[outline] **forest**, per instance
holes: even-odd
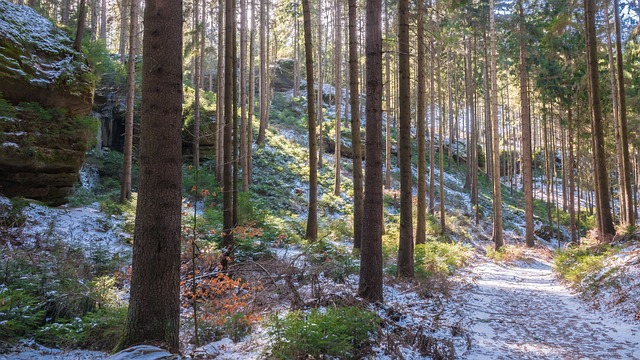
[[[640,174],[640,0],[97,0],[0,0],[0,360],[72,359],[640,359],[640,231],[638,221]]]

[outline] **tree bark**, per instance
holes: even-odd
[[[107,38],[107,2],[106,0],[102,0],[101,3],[101,12],[100,33],[100,38],[102,42],[106,44]]]
[[[248,162],[246,161],[248,150],[248,144],[247,140],[248,136],[247,131],[247,86],[246,56],[247,40],[247,0],[241,0],[241,13],[240,58],[240,105],[241,109],[240,128],[240,156],[239,158],[242,171],[242,191],[247,193],[249,184],[248,179]]]
[[[417,186],[417,213],[416,236],[415,240],[416,244],[424,244],[426,240],[426,198],[427,194],[426,179],[426,76],[425,72],[426,64],[424,36],[424,0],[418,0],[417,37],[418,50],[417,59],[417,82],[416,133],[418,149],[417,158],[418,183]]]
[[[342,5],[340,0],[335,0],[335,54],[334,52],[335,60],[335,114],[335,126],[336,130],[335,145],[335,172],[334,195],[340,196],[341,180],[341,128],[342,130],[341,115],[342,89],[342,38],[341,7]]]
[[[236,23],[235,15],[235,0],[225,0],[225,59],[224,106],[225,122],[223,132],[223,192],[223,231],[222,235],[223,255],[221,262],[223,269],[227,269],[233,260],[233,254],[232,254],[234,242],[233,231],[234,226],[233,197],[233,159],[232,138],[234,114],[233,113],[233,99],[234,85],[233,81],[234,53],[235,44],[234,39],[234,35]]]
[[[359,101],[360,97],[359,84],[358,34],[357,33],[357,0],[348,0],[348,10],[349,22],[348,26],[349,36],[349,52],[350,104],[350,121],[351,125],[353,156],[353,166],[354,208],[353,222],[354,234],[354,248],[357,249],[361,248],[363,217],[363,185],[362,162],[362,150],[360,130],[360,106]]]
[[[255,52],[255,12],[256,8],[255,3],[256,0],[251,0],[251,26],[249,46],[249,69],[250,73],[249,78],[249,89],[248,102],[249,104],[247,126],[247,151],[245,161],[246,162],[247,176],[246,176],[248,184],[252,184],[252,171],[253,167],[252,158],[253,132],[253,123],[255,108],[255,63],[254,65],[255,57],[254,50]]]
[[[80,0],[78,12],[78,17],[74,47],[75,51],[82,52],[82,43],[83,37],[86,18],[86,0]]]
[[[412,213],[412,189],[411,154],[411,125],[410,68],[409,21],[408,0],[398,0],[398,10],[399,32],[398,38],[399,44],[399,104],[399,129],[400,183],[400,232],[398,256],[398,277],[405,278],[411,278],[414,274],[414,256]]]
[[[259,35],[260,47],[260,89],[259,93],[260,99],[260,122],[257,142],[260,147],[264,146],[268,119],[268,109],[267,105],[268,101],[267,76],[267,61],[266,59],[267,55],[266,32],[267,23],[266,16],[266,0],[260,0],[260,31]]]
[[[494,8],[494,0],[490,0],[490,47],[491,52],[490,56],[491,70],[491,92],[492,138],[493,170],[493,210],[494,214],[493,225],[493,238],[495,245],[495,250],[499,250],[503,245],[502,212],[500,173],[500,143],[498,127],[498,101],[497,78],[497,69],[496,38]]]
[[[318,155],[317,159],[318,163],[318,168],[322,168],[323,164],[323,159],[324,147],[323,143],[324,136],[323,125],[324,121],[323,112],[323,63],[322,30],[323,32],[322,23],[322,17],[323,13],[322,4],[322,0],[318,0],[317,17],[317,52],[318,56],[317,61],[317,71],[318,87],[316,99],[317,103],[316,109],[317,113],[316,117],[318,129],[317,140],[319,143],[317,147],[318,149]]]
[[[359,286],[358,294],[366,300],[373,302],[383,302],[383,281],[382,268],[383,264],[382,251],[382,210],[383,204],[382,181],[382,86],[382,65],[381,0],[366,0],[366,15],[366,165],[363,224]]]
[[[142,82],[142,113],[141,124],[139,193],[134,233],[133,263],[129,307],[123,336],[117,348],[121,349],[140,343],[159,345],[174,353],[179,351],[180,286],[181,185],[182,145],[181,139],[182,115],[182,1],[169,2],[149,0],[145,4],[144,19],[144,52]]]
[[[200,163],[200,149],[199,145],[200,141],[200,90],[202,80],[200,76],[200,57],[204,55],[199,53],[200,47],[200,34],[198,20],[199,22],[199,13],[200,11],[199,0],[195,0],[194,3],[194,42],[193,55],[194,71],[193,75],[194,85],[194,112],[193,135],[193,142],[192,146],[193,156],[193,166],[198,168]],[[205,12],[204,5],[202,11]]]
[[[136,53],[136,42],[138,9],[137,0],[131,0],[130,18],[130,44],[128,62],[127,95],[124,141],[123,152],[123,179],[121,187],[120,202],[122,204],[131,199],[132,175],[133,130],[135,97]]]
[[[318,228],[317,219],[317,194],[318,190],[317,169],[318,162],[317,159],[317,147],[314,93],[313,56],[310,9],[308,0],[302,0],[303,12],[305,55],[306,62],[307,90],[307,105],[308,127],[309,153],[309,188],[308,215],[306,233],[305,237],[310,241],[316,241]]]
[[[225,0],[218,0],[218,67],[217,71],[218,75],[217,98],[216,113],[217,118],[216,145],[216,178],[221,183],[223,179],[224,167],[224,139],[225,117],[225,82],[226,78],[225,73],[226,69],[225,62],[225,48],[224,44],[225,34],[224,36],[225,19],[224,12]]]
[[[626,96],[624,78],[623,58],[621,40],[621,29],[619,9],[619,0],[614,0],[614,8],[616,35],[616,57],[618,77],[619,111],[619,118],[620,138],[622,146],[622,165],[624,185],[623,195],[625,199],[624,203],[626,204],[625,213],[626,224],[631,225],[635,224],[635,212],[633,206],[633,199],[631,181],[631,175],[632,169],[630,161],[627,120],[626,105]]]
[[[594,164],[597,182],[598,210],[600,221],[599,233],[604,236],[611,236],[615,234],[615,230],[610,207],[610,198],[606,165],[606,156],[604,140],[604,135],[600,97],[597,48],[596,43],[595,14],[595,0],[584,0],[587,64],[589,83],[589,98],[591,106],[592,137],[594,145],[594,155],[595,159]]]
[[[521,118],[521,124],[522,168],[523,187],[525,202],[525,240],[528,247],[534,247],[533,191],[532,168],[531,127],[531,123],[528,88],[528,77],[526,61],[525,40],[525,22],[522,0],[518,1],[518,9],[520,18],[519,29],[519,66],[520,88]]]

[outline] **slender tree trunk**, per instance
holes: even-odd
[[[426,77],[425,71],[426,67],[426,58],[425,53],[426,45],[424,42],[424,0],[418,0],[417,37],[418,50],[417,61],[417,82],[416,133],[418,149],[417,160],[418,181],[417,188],[417,205],[416,244],[423,244],[426,240],[426,198],[427,194],[426,177]]]
[[[430,73],[430,110],[429,117],[430,121],[429,142],[429,209],[428,207],[429,214],[433,215],[435,210],[435,48],[434,43],[433,28],[431,29],[429,42],[430,48],[430,63],[429,67]]]
[[[198,168],[200,163],[200,149],[199,145],[200,141],[200,90],[201,85],[200,68],[200,63],[199,59],[203,54],[199,54],[200,46],[200,34],[198,20],[199,22],[199,13],[200,9],[199,4],[199,0],[194,0],[194,21],[195,19],[194,28],[194,47],[193,52],[194,74],[193,72],[195,98],[194,101],[194,112],[193,135],[193,163],[194,167]],[[204,6],[202,11],[205,11]]]
[[[591,106],[592,132],[592,136],[594,144],[595,168],[595,175],[597,179],[598,211],[601,222],[599,229],[600,234],[606,236],[615,235],[615,230],[609,203],[610,198],[606,165],[606,157],[600,98],[597,49],[596,42],[595,19],[595,0],[584,0],[585,16],[587,59],[587,64],[589,79],[589,98]]]
[[[386,110],[385,133],[385,189],[391,189],[391,126],[390,124],[393,112],[391,105],[391,69],[390,65],[391,49],[387,49],[385,54],[386,94]],[[385,1],[385,7],[387,10],[385,16],[385,32],[388,37],[390,33],[389,19],[390,17],[388,9],[388,1]]]
[[[375,302],[383,302],[382,286],[383,282],[382,265],[382,210],[383,204],[382,181],[382,89],[383,85],[382,76],[382,63],[381,0],[366,0],[366,15],[366,157],[366,169],[362,239],[360,275],[358,294],[368,301]]]
[[[247,0],[241,0],[241,13],[240,58],[240,104],[241,108],[240,129],[240,156],[239,158],[242,171],[242,191],[247,192],[249,183],[248,178],[248,162],[246,161],[248,150],[248,144],[247,140],[248,136],[247,131],[247,86],[246,52],[247,44]]]
[[[66,26],[69,25],[69,20],[70,6],[71,0],[63,0],[62,2],[61,17],[61,23]],[[123,17],[122,14],[123,11],[121,9],[121,17]]]
[[[294,47],[293,54],[294,66],[294,70],[293,97],[299,97],[300,80],[299,57],[299,24],[298,15],[299,17],[298,9],[298,5],[297,1],[294,5],[295,7],[292,16],[293,16],[294,34],[294,38],[293,42]]]
[[[216,178],[222,183],[224,170],[224,132],[226,115],[225,114],[225,91],[226,87],[225,83],[226,77],[225,73],[226,69],[225,60],[225,49],[224,42],[225,36],[224,32],[225,24],[225,11],[224,13],[225,0],[218,0],[218,67],[217,71],[218,75],[217,101],[216,110],[217,119],[216,148]]]
[[[142,107],[140,153],[140,178],[134,237],[130,298],[124,334],[117,348],[121,349],[140,343],[160,345],[175,353],[179,351],[180,285],[181,182],[182,156],[181,152],[182,102],[182,1],[166,2],[148,0],[145,5],[142,89]]]
[[[522,157],[521,171],[523,180],[523,187],[525,202],[525,236],[526,244],[529,248],[534,246],[533,192],[532,167],[531,128],[531,121],[528,88],[528,78],[525,47],[526,42],[525,37],[525,21],[522,0],[518,1],[518,9],[520,18],[519,29],[519,66],[520,88],[521,117],[521,135]]]
[[[256,0],[251,0],[251,26],[249,46],[249,89],[248,102],[249,104],[247,126],[247,136],[246,155],[245,159],[247,172],[246,180],[248,185],[253,183],[252,178],[253,163],[252,160],[253,132],[253,124],[255,108],[255,35],[256,31],[255,16],[256,8],[255,4]]]
[[[571,106],[569,108],[567,113],[568,131],[568,144],[569,162],[567,169],[569,180],[569,193],[568,195],[570,219],[570,225],[571,243],[577,243],[578,241],[576,222],[575,195],[575,182],[574,169],[575,165],[573,141],[573,123]]]
[[[100,38],[102,42],[106,44],[107,38],[107,1],[105,0],[101,0],[101,12],[100,33]]]
[[[323,13],[322,4],[322,0],[318,0],[317,17],[318,24],[317,25],[317,49],[318,53],[317,66],[317,70],[318,87],[316,99],[317,101],[317,105],[316,109],[317,113],[318,139],[318,168],[322,168],[323,164],[324,142],[324,136],[323,125],[324,121],[323,112],[323,61],[322,30],[323,32],[322,23],[322,17]]]
[[[341,131],[342,127],[341,116],[342,88],[342,56],[341,7],[342,5],[340,0],[335,0],[335,55],[335,100],[335,126],[336,130],[335,147],[335,174],[334,193],[336,196],[340,196],[341,170]]]
[[[317,221],[317,193],[318,189],[317,176],[317,160],[316,127],[314,94],[313,57],[313,52],[311,28],[311,20],[308,0],[302,0],[304,28],[304,37],[306,65],[307,87],[307,105],[309,149],[309,189],[308,216],[306,232],[306,238],[310,241],[315,241],[317,237],[318,226]]]
[[[223,224],[222,243],[224,251],[221,263],[223,269],[227,269],[233,260],[233,251],[234,241],[233,232],[234,225],[233,176],[233,150],[232,137],[234,117],[233,109],[234,77],[233,79],[234,56],[234,50],[235,46],[234,35],[236,23],[235,0],[225,0],[225,55],[224,108],[225,120],[223,130],[223,190]]]
[[[498,100],[497,77],[497,68],[496,37],[494,11],[494,0],[490,0],[490,42],[491,52],[490,56],[491,68],[491,85],[492,129],[493,178],[493,204],[494,208],[493,237],[496,251],[503,245],[502,212],[500,173],[500,146],[498,116]]]
[[[268,102],[267,73],[267,58],[266,29],[267,25],[266,12],[266,0],[260,0],[260,32],[259,36],[260,46],[260,89],[259,93],[260,99],[260,123],[257,142],[260,147],[264,146],[268,119],[268,110],[267,106]]]
[[[363,185],[362,162],[362,151],[360,131],[361,122],[360,117],[360,112],[359,69],[358,46],[357,19],[357,0],[348,0],[348,10],[349,22],[348,26],[349,36],[349,57],[350,99],[350,115],[353,155],[353,176],[354,198],[353,222],[354,232],[354,248],[357,249],[361,248],[362,237],[363,215],[364,210],[363,203]]]
[[[609,60],[609,69],[611,86],[611,90],[614,130],[616,141],[617,177],[619,194],[620,206],[621,210],[625,208],[626,208],[625,203],[626,198],[624,194],[625,187],[624,183],[623,154],[620,130],[619,124],[620,124],[619,98],[618,87],[616,79],[617,74],[615,68],[615,60],[613,54],[613,47],[611,39],[611,30],[609,18],[609,7],[610,1],[608,0],[605,3],[605,12],[606,16],[605,20],[606,30],[607,55]],[[624,218],[625,212],[621,211],[621,222],[625,222]]]
[[[86,0],[80,0],[78,11],[78,20],[77,24],[75,40],[74,45],[74,49],[79,52],[83,51],[82,50],[82,43],[85,25],[86,17]]]
[[[409,32],[409,19],[408,0],[398,0],[399,40],[399,89],[400,93],[399,100],[399,136],[400,178],[400,208],[400,234],[398,256],[398,277],[411,278],[414,274],[414,254],[412,216],[412,189],[411,154],[411,134],[410,59]]]
[[[626,104],[626,96],[624,79],[623,56],[622,54],[620,12],[619,0],[614,0],[614,8],[616,35],[616,57],[618,77],[619,111],[619,118],[620,138],[622,146],[622,156],[624,188],[623,195],[625,198],[624,203],[626,204],[625,213],[625,218],[627,225],[634,225],[636,218],[633,209],[633,202],[631,180],[631,167],[629,150],[627,121]]]
[[[137,34],[137,23],[138,11],[137,0],[131,0],[130,18],[130,44],[128,60],[127,97],[124,140],[123,171],[123,179],[121,187],[120,199],[120,203],[124,204],[127,200],[131,199],[132,175],[133,130],[134,110],[135,99],[136,51],[137,53],[135,34]]]
[[[239,98],[238,77],[238,56],[237,52],[238,46],[237,23],[236,24],[237,10],[237,0],[230,0],[234,2],[233,7],[234,14],[233,15],[232,42],[233,45],[232,50],[232,109],[232,144],[231,148],[232,152],[232,186],[233,198],[232,202],[233,206],[232,212],[233,226],[235,229],[239,224],[238,208],[239,200],[239,133],[238,102]]]

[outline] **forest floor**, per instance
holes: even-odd
[[[456,276],[472,282],[467,286],[458,288],[454,297],[462,309],[471,339],[471,348],[459,357],[463,359],[640,359],[640,326],[624,321],[600,310],[591,308],[559,281],[552,268],[552,261],[546,249],[540,249],[526,250],[520,259],[512,262],[495,262],[480,256],[471,264],[459,272]]]

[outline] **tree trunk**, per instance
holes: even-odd
[[[102,42],[106,44],[107,38],[107,2],[106,0],[102,0],[101,3],[101,12],[100,33],[100,38]]]
[[[255,52],[255,12],[256,8],[255,3],[256,0],[251,0],[251,26],[249,46],[249,87],[248,104],[249,104],[247,125],[246,156],[244,160],[247,164],[245,166],[247,170],[246,181],[248,182],[247,186],[252,183],[252,171],[253,167],[252,158],[253,132],[253,123],[255,108]]]
[[[127,95],[126,113],[125,124],[123,164],[123,179],[121,187],[120,199],[120,203],[124,204],[127,200],[131,199],[132,175],[133,128],[134,112],[135,98],[136,52],[137,52],[135,35],[137,34],[137,19],[138,9],[137,0],[131,0],[130,18],[130,44],[128,62]]]
[[[240,105],[241,109],[240,126],[240,131],[239,135],[240,141],[240,153],[239,160],[242,171],[242,191],[244,192],[248,191],[248,173],[246,157],[247,157],[247,149],[248,145],[247,140],[247,83],[246,64],[247,32],[247,0],[241,0],[241,9],[240,13],[241,18],[240,53]]]
[[[432,28],[429,41],[430,47],[430,63],[429,67],[430,73],[430,108],[429,117],[430,121],[429,142],[429,206],[428,208],[429,214],[433,215],[435,210],[435,52],[433,30]]]
[[[386,97],[386,110],[385,133],[385,189],[391,189],[391,126],[390,124],[393,113],[391,103],[391,69],[390,65],[391,49],[387,49],[385,53]],[[385,18],[385,32],[387,37],[389,36],[390,32],[389,20],[388,1],[385,1],[385,7],[387,15]]]
[[[239,94],[238,83],[238,59],[237,48],[238,42],[236,17],[237,15],[237,0],[231,0],[233,3],[233,13],[232,44],[232,85],[232,143],[231,147],[232,155],[232,189],[233,195],[232,206],[233,204],[232,214],[233,228],[237,227],[239,223],[238,209],[239,197],[239,130],[238,107]]]
[[[624,217],[626,212],[622,210],[626,208],[625,202],[626,198],[624,193],[625,189],[625,179],[624,175],[623,156],[622,144],[619,124],[620,124],[619,95],[618,90],[619,90],[616,79],[617,75],[615,68],[615,62],[613,54],[613,47],[611,39],[611,33],[609,17],[609,7],[610,1],[608,0],[604,2],[605,8],[606,19],[605,17],[606,33],[607,55],[608,56],[610,77],[614,129],[616,142],[617,175],[619,195],[621,222],[624,223],[625,221]]]
[[[266,59],[267,55],[266,32],[267,23],[266,14],[266,0],[260,0],[260,31],[259,35],[260,47],[260,87],[259,91],[260,101],[260,122],[257,142],[260,147],[264,146],[265,140],[268,117],[268,109],[267,105],[268,101],[267,76],[267,61]]]
[[[194,3],[194,40],[193,57],[194,71],[193,75],[194,83],[194,112],[193,135],[193,166],[198,168],[200,163],[200,151],[199,147],[200,139],[200,89],[201,85],[200,68],[200,57],[204,55],[199,53],[200,47],[200,34],[198,20],[199,22],[199,10],[200,12],[199,0],[195,0]],[[204,6],[202,11],[205,12]]]
[[[119,42],[119,46],[120,61],[123,65],[126,60],[126,18],[127,0],[120,0],[120,23]],[[72,0],[67,0],[70,2]]]
[[[594,154],[595,160],[594,165],[597,182],[598,210],[600,221],[599,233],[604,236],[611,236],[615,234],[615,230],[609,203],[610,197],[608,185],[608,178],[606,166],[606,157],[600,98],[597,47],[596,43],[595,14],[595,0],[584,0],[585,16],[587,65],[589,80],[589,100],[591,105],[592,137],[594,145]]]
[[[299,26],[298,15],[299,17],[298,9],[298,5],[297,1],[294,5],[295,7],[292,15],[293,19],[294,31],[294,37],[293,44],[294,47],[293,52],[294,66],[294,70],[293,93],[294,98],[299,96],[300,80],[299,57]]]
[[[335,54],[334,52],[335,60],[335,126],[336,130],[335,147],[335,174],[334,193],[336,196],[340,196],[341,180],[341,132],[342,127],[341,118],[342,87],[342,53],[341,10],[342,5],[340,0],[335,0]]]
[[[75,51],[82,52],[82,43],[83,37],[86,18],[86,0],[80,0],[78,12],[78,17],[74,47]]]
[[[309,188],[308,215],[306,233],[305,237],[310,241],[316,241],[318,228],[317,219],[317,194],[318,190],[317,167],[317,143],[314,95],[313,56],[310,10],[308,0],[302,0],[303,12],[304,33],[307,85],[307,104],[308,126],[309,154]]]
[[[412,189],[411,152],[411,134],[410,59],[409,32],[409,21],[408,0],[398,0],[398,10],[399,32],[398,38],[399,44],[399,105],[399,133],[400,181],[400,232],[398,256],[398,277],[411,278],[414,274],[414,254],[412,216]]]
[[[348,0],[348,10],[349,22],[348,26],[349,36],[349,62],[350,110],[351,134],[352,132],[353,165],[354,211],[353,209],[354,246],[355,250],[361,248],[363,219],[363,185],[362,162],[362,150],[360,132],[360,108],[359,101],[360,97],[359,84],[359,69],[358,46],[357,19],[357,0]]]
[[[360,273],[358,294],[366,300],[373,302],[383,302],[383,277],[382,268],[383,264],[382,251],[382,213],[383,203],[382,180],[382,89],[383,85],[382,76],[382,63],[381,0],[366,0],[366,132],[366,177],[365,181],[364,206]]]
[[[224,105],[225,123],[223,131],[223,190],[223,231],[222,235],[223,255],[221,262],[223,269],[227,269],[234,259],[232,254],[234,243],[233,230],[234,226],[233,197],[233,161],[232,136],[234,116],[233,111],[233,102],[234,85],[233,81],[234,53],[235,44],[234,41],[234,35],[236,23],[235,14],[235,0],[225,0],[225,60]]]
[[[174,353],[179,352],[180,282],[181,190],[182,144],[181,140],[182,114],[182,1],[166,3],[150,0],[145,4],[144,29],[144,51],[142,82],[142,107],[140,153],[140,171],[139,192],[134,233],[133,262],[129,307],[123,336],[117,348],[121,349],[140,343],[159,345]]]
[[[225,83],[226,77],[225,73],[226,69],[225,60],[225,48],[224,44],[225,34],[224,36],[225,19],[224,12],[225,0],[219,0],[218,7],[218,78],[217,97],[216,114],[217,118],[216,145],[216,178],[221,183],[223,179],[224,167],[224,141],[225,115]]]
[[[522,0],[519,0],[518,4],[520,20],[519,27],[519,66],[520,88],[521,118],[521,133],[522,161],[521,168],[523,180],[523,187],[525,202],[525,236],[526,244],[529,248],[534,246],[533,192],[532,167],[531,126],[531,121],[528,88],[528,77],[526,61],[525,42],[525,22]]]
[[[625,199],[624,203],[626,204],[625,213],[626,224],[631,225],[635,224],[635,213],[633,207],[633,201],[631,181],[631,174],[632,170],[630,160],[628,137],[627,117],[626,108],[626,96],[624,80],[623,58],[621,40],[621,29],[619,9],[619,0],[614,0],[614,7],[616,34],[616,57],[618,77],[619,111],[619,118],[620,138],[623,152],[622,157],[624,188],[623,195]]]
[[[418,181],[417,188],[417,213],[416,236],[415,240],[416,244],[424,244],[426,240],[426,198],[427,194],[426,179],[426,80],[426,76],[425,72],[426,64],[424,36],[424,0],[418,0],[417,37],[418,50],[417,61],[417,82],[416,133],[418,149],[417,160]]]
[[[495,20],[494,13],[494,0],[490,0],[490,42],[491,52],[490,57],[491,69],[491,101],[492,129],[493,179],[493,210],[494,214],[493,225],[493,238],[495,245],[495,250],[499,250],[503,245],[502,212],[500,173],[500,145],[498,117],[498,100],[497,77],[497,70],[496,61],[497,63]]]
[[[319,143],[317,147],[318,149],[318,168],[322,168],[323,164],[323,158],[324,148],[323,141],[324,137],[323,124],[324,120],[323,115],[323,61],[322,54],[323,56],[322,37],[322,17],[323,13],[322,4],[322,0],[318,0],[317,17],[317,49],[318,53],[317,66],[317,70],[318,87],[316,99],[317,103],[316,109],[317,113],[316,118],[317,118],[318,134],[317,133]]]

